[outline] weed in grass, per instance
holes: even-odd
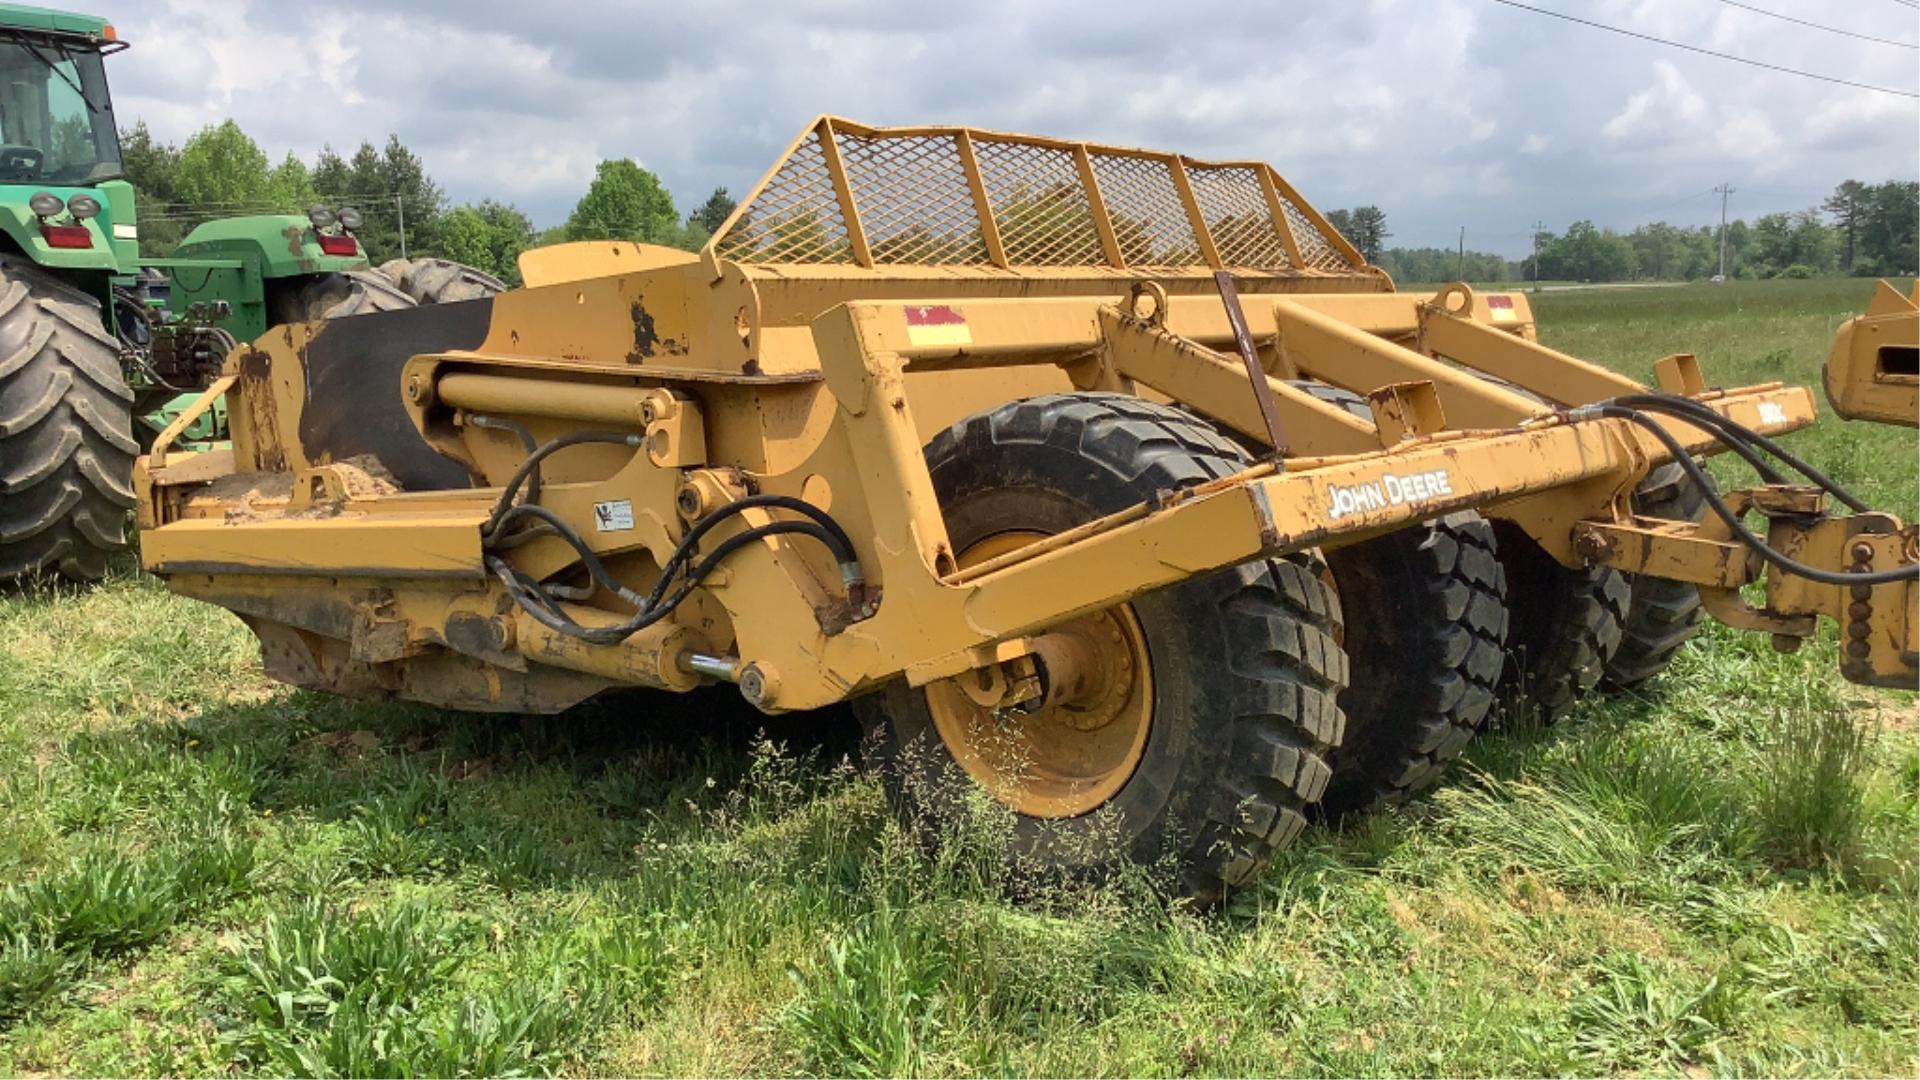
[[[44,1000],[64,987],[76,962],[73,956],[57,947],[51,939],[16,932],[10,937],[0,938],[0,1030],[11,1024]]]
[[[110,954],[146,944],[170,928],[182,909],[177,876],[157,858],[128,858],[118,853],[96,849],[29,882],[10,886],[0,893],[0,936],[39,935],[70,952]]]
[[[1846,711],[1827,712],[1783,710],[1773,716],[1772,735],[1759,749],[1761,760],[1753,803],[1760,848],[1778,868],[1844,872],[1856,867],[1862,848],[1863,773],[1870,765],[1873,740],[1870,732]]]
[[[388,803],[373,803],[354,807],[345,826],[344,853],[348,867],[357,875],[364,877],[427,877],[439,872],[446,864],[433,837],[423,832],[423,819],[406,817],[404,809]]]
[[[790,1043],[802,1069],[812,1075],[862,1077],[919,1074],[928,1071],[927,1045],[938,1034],[941,984],[949,959],[941,940],[900,911],[882,907],[829,941],[814,962],[789,969],[797,995],[779,1015],[778,1032]]]
[[[435,981],[450,975],[471,951],[473,934],[424,901],[414,899],[368,913],[348,914],[323,901],[308,901],[288,912],[269,915],[257,938],[234,958],[231,972],[238,980],[235,989],[257,1019],[285,1027],[331,1016],[351,990],[369,1008],[411,1004]]]
[[[1617,952],[1598,961],[1592,973],[1593,984],[1569,1003],[1568,1018],[1573,1030],[1572,1049],[1588,1066],[1613,1071],[1648,1069],[1674,1070],[1701,1060],[1723,1025],[1738,1013],[1737,996],[1714,979],[1696,988],[1676,987],[1672,978],[1638,956]]]
[[[231,1039],[237,1058],[274,1071],[375,1075],[386,1061],[363,1058],[366,1048],[391,1041],[425,993],[456,970],[473,953],[473,932],[417,899],[365,913],[349,914],[324,901],[309,901],[289,911],[269,915],[257,937],[227,959],[225,995],[252,1022],[234,1031]]]

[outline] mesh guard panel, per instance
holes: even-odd
[[[1268,167],[1253,163],[1210,164],[1165,154],[953,128],[876,129],[823,118],[804,135],[711,243],[715,255],[748,264],[859,264],[873,266],[1111,267],[1179,271],[1207,268],[1214,253],[1219,267],[1271,273],[1355,275],[1366,271],[1344,242],[1326,234],[1305,209],[1275,189]],[[1176,173],[1184,170],[1193,205],[1183,198]]]

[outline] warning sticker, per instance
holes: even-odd
[[[604,532],[631,530],[634,526],[632,504],[630,500],[615,500],[594,503],[594,518],[597,531]]]
[[[1519,317],[1512,297],[1501,295],[1487,295],[1486,300],[1492,322],[1513,322],[1518,321]]]
[[[903,308],[909,344],[923,347],[972,345],[971,333],[963,313],[958,308],[948,305],[910,305]]]

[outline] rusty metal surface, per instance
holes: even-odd
[[[1284,455],[1289,448],[1269,381],[1248,327],[1231,273],[1223,270],[1215,273],[1215,279],[1237,349],[1245,367],[1251,391],[1259,412],[1268,444],[1276,453]]]
[[[1836,335],[1822,373],[1826,394],[1836,413],[1846,418],[1912,426],[1920,425],[1920,284],[1915,285],[1913,295],[1904,295],[1883,279],[1866,313],[1844,324]]]

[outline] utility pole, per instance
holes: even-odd
[[[396,206],[400,256],[403,260],[408,258],[406,234],[406,226],[404,212],[404,198],[403,194],[395,193],[394,198]]]
[[[1460,228],[1459,238],[1458,257],[1456,272],[1456,280],[1465,281],[1464,268],[1464,247],[1465,225]]]
[[[1727,268],[1726,259],[1726,237],[1728,197],[1737,190],[1728,183],[1724,183],[1712,190],[1722,196],[1722,217],[1719,236],[1719,278],[1723,283],[1726,279]]]
[[[1544,223],[1537,219],[1533,227],[1533,258],[1532,262],[1533,278],[1532,291],[1537,294],[1540,290],[1539,280],[1540,272],[1540,240]]]

